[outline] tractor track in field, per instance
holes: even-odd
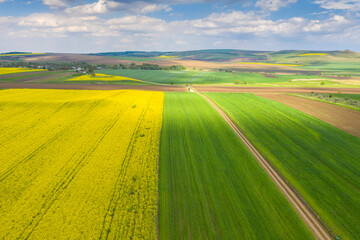
[[[268,174],[277,186],[285,196],[301,217],[318,240],[329,240],[333,238],[329,230],[318,216],[315,211],[311,208],[301,196],[276,170],[260,153],[245,136],[237,125],[227,116],[225,112],[218,107],[216,103],[206,96],[200,93],[196,89],[190,88],[196,93],[205,98],[225,120],[253,155],[262,167]]]

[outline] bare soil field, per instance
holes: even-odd
[[[45,81],[53,79],[59,77],[66,76],[70,76],[74,74],[74,72],[65,72],[67,73],[62,72],[62,73],[47,75],[42,76],[28,77],[16,80],[15,82],[30,82],[41,81]]]
[[[177,92],[185,92],[186,89],[183,87],[175,86],[153,85],[152,86],[146,85],[121,85],[99,84],[69,84],[47,83],[0,83],[0,89],[62,89],[66,90],[70,89],[73,90],[115,90],[126,89],[141,90],[154,91]]]
[[[35,71],[37,72],[24,72],[20,73],[8,74],[4,74],[0,75],[0,79],[4,79],[8,78],[19,77],[32,75],[37,74],[42,74],[47,72],[45,71],[37,71],[39,72]]]
[[[288,87],[237,87],[215,86],[196,86],[195,88],[200,92],[233,92],[256,93],[309,93],[313,92],[320,93],[335,93],[356,94],[360,94],[360,88],[310,88]]]
[[[282,103],[306,113],[315,117],[336,127],[340,129],[356,136],[360,138],[360,112],[350,109],[344,107],[338,106],[331,104],[317,101],[300,97],[283,94],[265,93],[256,93],[256,95],[269,99]]]
[[[266,73],[261,73],[264,77],[271,78],[278,78],[278,76],[272,74]]]
[[[69,62],[86,62],[96,64],[111,64],[124,63],[129,62],[124,60],[113,58],[101,56],[88,55],[76,54],[53,54],[49,55],[32,57],[27,57],[22,60],[24,60],[30,62],[45,62],[50,61]]]

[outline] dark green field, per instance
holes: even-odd
[[[360,166],[359,158],[360,154],[360,139],[342,131],[309,115],[280,103],[249,94],[223,93],[208,93],[207,95],[228,112],[245,133],[250,140],[258,149],[299,192],[319,215],[331,230],[342,239],[356,239],[360,234]]]
[[[314,238],[292,207],[262,168],[223,119],[205,99],[193,93],[165,93],[163,124],[160,151],[160,172],[159,239],[310,239]]]

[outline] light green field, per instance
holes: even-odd
[[[208,93],[207,95],[228,112],[231,118],[238,124],[258,150],[264,155],[299,192],[313,208],[332,231],[343,239],[356,239],[360,234],[360,164],[359,160],[360,152],[360,139],[319,120],[311,116],[280,103],[249,94],[227,93]]]
[[[164,106],[163,121],[160,150],[160,174],[159,239],[314,239],[312,235],[280,191],[224,120],[204,98],[193,93],[166,93]]]
[[[288,81],[295,79],[327,79],[326,77],[311,75],[274,75],[274,78],[266,77],[259,73],[240,73],[208,71],[172,71],[150,70],[114,70],[110,69],[98,72],[111,75],[128,77],[150,82],[165,84],[170,84],[181,85],[190,84],[194,85],[199,84],[206,84],[210,85],[217,84],[228,84],[242,86],[246,84],[260,84],[261,86],[270,85],[278,86],[277,84],[288,86],[287,85],[293,86],[297,84],[303,86],[304,82],[295,83]],[[310,85],[320,85],[320,81],[314,81],[316,82],[307,83]],[[328,86],[338,86],[338,84],[330,82]]]

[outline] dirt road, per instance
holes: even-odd
[[[261,93],[256,93],[256,95],[276,101],[287,105],[291,107],[299,110],[313,116],[338,128],[356,136],[360,138],[360,111],[358,111],[335,105],[328,103],[321,102],[314,100],[304,98],[285,94]]]
[[[314,210],[308,205],[294,188],[288,184],[286,180],[270,165],[250,142],[241,131],[237,125],[224,113],[212,100],[196,91],[195,91],[206,99],[219,113],[225,120],[254,156],[263,168],[269,175],[285,196],[293,206],[310,229],[313,232],[317,239],[324,240],[328,240],[333,239],[327,228],[323,223],[317,216]]]
[[[245,92],[256,93],[309,93],[313,92],[320,93],[341,93],[356,94],[360,94],[360,88],[311,88],[289,87],[237,87],[215,86],[197,86],[194,88],[200,92],[242,92],[247,93]]]
[[[58,89],[62,89],[85,90],[115,90],[126,89],[141,90],[154,91],[177,92],[184,92],[186,88],[178,86],[150,85],[121,85],[99,84],[74,84],[40,83],[0,83],[0,89]]]

